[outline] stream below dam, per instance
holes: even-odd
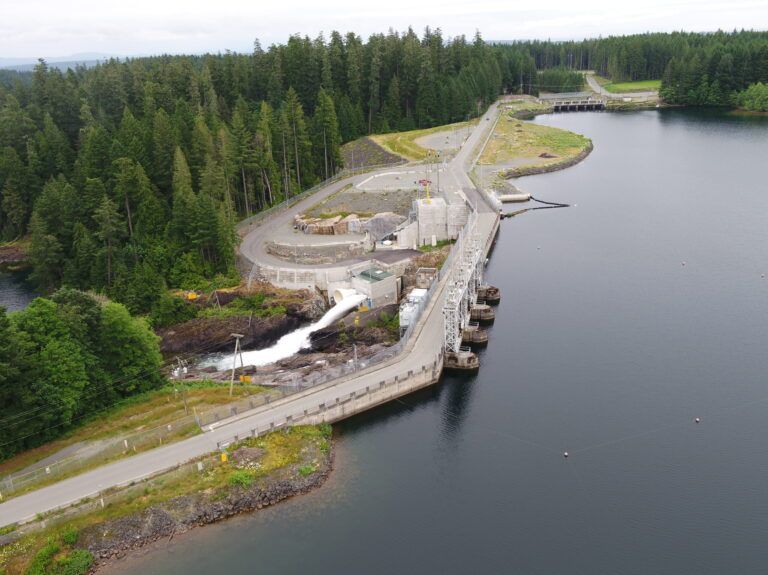
[[[336,469],[323,488],[279,505],[195,531],[111,565],[104,572],[124,575],[303,574],[467,573],[708,575],[764,573],[768,530],[768,377],[768,183],[768,119],[686,110],[657,110],[628,113],[591,112],[540,116],[535,121],[592,137],[596,149],[583,163],[563,171],[520,179],[516,184],[539,199],[572,204],[564,209],[532,211],[504,221],[487,269],[487,281],[501,289],[502,299],[478,375],[469,379],[445,377],[440,384],[336,425]]]

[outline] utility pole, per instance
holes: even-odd
[[[177,358],[178,365],[177,372],[179,376],[186,375],[188,369],[186,360],[183,360],[178,357]],[[185,411],[185,415],[188,414],[188,407],[186,393],[186,385],[182,385],[182,397],[184,404]]]
[[[238,352],[240,349],[240,339],[245,336],[241,334],[233,333],[230,336],[235,338],[235,348],[233,358],[233,363],[231,375],[230,387],[229,394],[231,398],[233,391],[234,379],[236,367],[236,363]],[[243,364],[242,355],[240,351],[241,365],[242,370]]]

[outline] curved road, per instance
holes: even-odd
[[[423,366],[431,366],[443,347],[443,323],[442,306],[447,276],[442,282],[402,353],[391,360],[340,379],[303,391],[222,422],[214,429],[200,435],[121,460],[11,499],[0,505],[0,526],[31,520],[37,515],[69,505],[113,487],[126,485],[217,450],[217,442],[228,443],[235,435],[246,436],[253,428],[266,429],[272,423],[331,402],[408,372],[421,370]],[[499,105],[492,105],[454,158],[446,167],[462,188],[468,199],[479,210],[478,229],[483,239],[489,241],[499,217],[486,202],[485,196],[476,190],[466,173],[476,152],[483,145],[489,129],[494,125],[499,113]],[[244,238],[242,250],[258,260],[264,256],[263,241],[276,226],[285,225],[297,213],[346,185],[367,178],[369,174],[339,181],[316,193],[281,214],[275,215]],[[310,268],[317,267],[281,262],[281,267]]]

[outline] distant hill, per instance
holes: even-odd
[[[44,58],[49,67],[56,68],[64,70],[78,66],[92,67],[98,63],[114,57],[114,55],[99,53],[79,53],[68,56]],[[0,69],[12,70],[22,72],[27,71],[31,71],[38,62],[38,58],[30,57],[6,58],[0,56]]]

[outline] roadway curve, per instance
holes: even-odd
[[[217,442],[227,443],[236,435],[245,436],[254,428],[264,429],[271,423],[335,400],[377,385],[382,381],[433,365],[441,351],[443,343],[443,322],[442,307],[448,275],[442,282],[402,353],[391,360],[343,378],[303,391],[222,422],[214,429],[193,437],[121,460],[11,499],[0,505],[0,526],[32,520],[36,515],[73,504],[108,489],[129,484],[218,449]],[[469,201],[479,212],[478,231],[488,246],[498,223],[498,216],[466,175],[475,153],[479,151],[499,115],[499,105],[492,105],[457,154],[446,167],[460,184]],[[274,216],[245,237],[241,249],[250,258],[273,257],[263,251],[263,240],[275,226],[284,225],[291,221],[294,215],[345,186],[365,178],[369,175],[356,176],[334,183],[284,212]],[[282,267],[302,269],[315,267],[279,261]]]

